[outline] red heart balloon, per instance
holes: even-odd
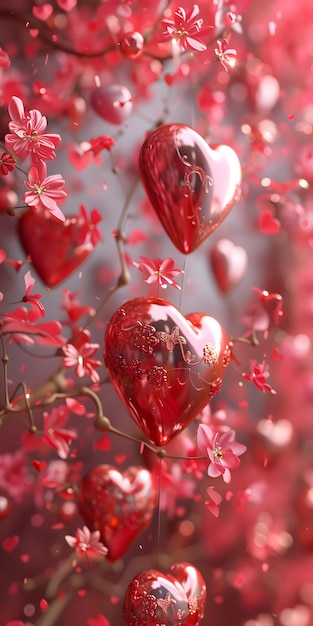
[[[131,467],[122,474],[111,465],[101,465],[92,469],[82,480],[79,487],[79,510],[85,522],[90,529],[100,531],[101,540],[108,548],[108,559],[113,562],[123,555],[134,540],[150,523],[155,508],[157,496],[155,485],[151,474],[148,470],[141,467]]]
[[[212,270],[220,290],[224,293],[228,293],[230,289],[237,285],[246,271],[248,259],[247,254],[244,248],[237,246],[231,241],[227,239],[219,239],[210,251],[210,259]]]
[[[133,106],[132,101],[132,97],[127,87],[119,84],[114,85],[109,85],[96,88],[91,94],[90,103],[95,112],[103,119],[114,125],[118,125],[124,122],[128,118],[132,111]]]
[[[225,370],[229,362],[231,353],[226,335],[219,322],[203,313],[194,313],[185,317],[171,304],[164,300],[145,297],[139,297],[126,303],[116,311],[108,325],[105,335],[105,361],[111,381],[136,423],[149,440],[157,446],[165,445],[194,419],[215,394],[220,390]]]
[[[82,264],[90,254],[93,248],[89,243],[83,243],[86,226],[83,218],[79,216],[67,216],[64,222],[51,218],[48,213],[42,211],[30,209],[23,213],[18,222],[18,232],[21,243],[27,255],[31,256],[33,266],[44,283],[50,287],[57,285]]]
[[[198,133],[188,126],[176,123],[160,126],[148,136],[141,149],[139,157],[139,166],[141,177],[151,203],[171,241],[182,252],[188,254],[195,250],[221,223],[240,196],[241,172],[240,164],[236,153],[228,146],[220,145],[212,149]]]
[[[154,569],[141,572],[131,582],[126,591],[123,614],[125,622],[128,626],[199,626],[204,616],[204,609],[206,597],[206,586],[203,578],[199,570],[189,563],[182,562],[173,565],[170,569],[168,574],[164,574]]]

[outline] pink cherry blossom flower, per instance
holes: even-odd
[[[38,301],[43,296],[40,294],[31,294],[33,288],[35,284],[35,280],[32,276],[30,270],[24,275],[25,286],[26,290],[22,300],[26,303],[27,302],[33,307],[37,308],[39,312],[41,317],[45,317],[45,309],[43,305]]]
[[[46,166],[44,162],[39,162],[36,167],[34,166],[30,168],[28,176],[28,181],[24,181],[25,186],[30,190],[24,193],[23,199],[29,207],[42,207],[48,210],[56,218],[61,221],[65,221],[65,218],[56,201],[57,200],[64,201],[67,196],[67,192],[62,189],[65,182],[60,174],[48,176]]]
[[[92,247],[95,247],[102,239],[102,235],[100,231],[97,226],[102,220],[102,217],[100,213],[97,209],[92,209],[89,217],[86,208],[83,204],[80,205],[81,229],[81,237],[79,241],[80,245],[86,245],[91,244]]]
[[[5,136],[5,143],[7,147],[12,150],[17,157],[23,159],[29,156],[32,164],[36,166],[39,161],[48,161],[53,160],[56,156],[54,150],[61,142],[61,137],[57,134],[43,134],[47,126],[47,121],[45,116],[43,116],[39,110],[33,109],[28,112],[24,110],[23,102],[18,96],[13,96],[9,102],[8,111],[12,121],[9,124],[10,133]]]
[[[108,150],[109,151],[116,143],[115,139],[109,136],[98,136],[98,137],[90,139],[89,142],[90,146],[90,150],[93,152],[94,156],[97,156],[100,152],[104,150]]]
[[[197,444],[199,449],[203,455],[208,455],[210,462],[208,469],[208,475],[212,477],[217,477],[222,475],[224,482],[229,483],[231,480],[231,474],[230,470],[237,468],[240,464],[239,456],[247,450],[246,446],[235,441],[235,431],[230,429],[220,431],[216,430],[205,424],[200,424],[197,431]]]
[[[5,176],[15,169],[15,160],[10,153],[6,152],[3,152],[0,158],[0,173]]]
[[[216,41],[217,46],[214,51],[219,61],[223,67],[228,73],[228,68],[233,68],[236,64],[236,59],[237,53],[236,49],[228,48],[228,41],[226,38],[221,41],[219,40]]]
[[[2,334],[10,334],[9,342],[24,343],[28,345],[33,345],[36,343],[41,345],[61,347],[64,343],[65,339],[61,336],[62,326],[58,321],[52,321],[36,323],[40,316],[39,311],[34,309],[28,310],[24,307],[19,307],[11,313],[4,316],[0,321],[0,327]]]
[[[148,284],[156,283],[162,287],[161,288],[165,289],[169,286],[172,286],[179,290],[181,289],[180,285],[172,279],[174,277],[185,272],[180,269],[174,268],[174,261],[171,257],[164,260],[159,259],[151,260],[146,257],[140,256],[141,262],[133,262],[134,266],[149,277],[144,280]]]
[[[161,25],[165,27],[165,31],[160,36],[161,41],[171,41],[175,40],[182,51],[189,49],[199,51],[203,51],[207,49],[207,45],[196,36],[201,31],[203,35],[207,34],[210,27],[203,27],[203,19],[198,17],[200,11],[199,7],[196,3],[187,13],[183,7],[178,7],[174,13],[174,20],[166,19],[162,20]]]
[[[267,378],[269,377],[269,373],[265,361],[258,364],[256,360],[250,360],[250,374],[244,372],[242,375],[244,379],[254,383],[254,384],[259,390],[263,392],[267,391],[273,394],[276,394],[276,391],[272,388],[270,384],[266,382]]]
[[[81,528],[77,528],[74,538],[73,536],[66,535],[65,538],[66,541],[70,547],[75,549],[77,556],[84,558],[97,558],[100,556],[107,556],[108,550],[100,540],[100,532],[97,530],[92,533],[86,525]]]
[[[68,429],[63,427],[67,424],[68,416],[70,412],[66,405],[63,405],[52,410],[50,413],[46,412],[43,415],[43,425],[44,435],[42,441],[46,444],[57,450],[58,455],[61,459],[65,459],[68,457],[70,450],[70,446],[73,440],[77,439],[78,435],[77,431],[72,428]]]
[[[206,489],[208,497],[208,500],[205,501],[205,505],[210,512],[216,517],[220,516],[219,515],[219,505],[221,504],[222,500],[222,496],[217,492],[213,486],[210,486]]]
[[[87,314],[91,316],[95,314],[95,309],[88,305],[81,305],[77,297],[81,292],[72,292],[68,289],[64,289],[61,309],[66,312],[69,321],[64,323],[68,324],[68,323],[72,324],[77,322],[83,315]]]
[[[75,368],[75,374],[80,378],[87,374],[95,384],[100,380],[99,375],[94,368],[101,366],[101,361],[91,358],[95,353],[99,347],[99,344],[95,343],[89,343],[85,342],[78,350],[73,344],[68,344],[62,347],[65,355],[63,359],[63,366],[66,368]]]

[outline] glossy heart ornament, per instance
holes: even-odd
[[[217,320],[203,313],[194,313],[185,317],[171,304],[165,300],[146,297],[139,297],[127,302],[116,311],[108,324],[105,336],[105,362],[109,375],[116,390],[138,426],[147,438],[155,445],[161,446],[166,444],[195,418],[214,395],[220,391],[223,377],[231,355],[226,334]]]
[[[157,494],[152,475],[146,468],[132,466],[122,473],[110,465],[99,465],[91,470],[82,480],[79,487],[79,495],[78,499],[80,512],[87,526],[92,530],[99,530],[102,542],[108,549],[107,558],[112,562],[120,558],[139,534],[149,526],[156,504]]]
[[[148,136],[141,149],[139,157],[139,168],[142,181],[150,201],[166,232],[177,249],[186,254],[193,252],[219,225],[229,212],[240,196],[241,170],[238,158],[233,149],[225,145],[221,145],[211,148],[198,133],[186,125],[173,123],[159,127]]]
[[[119,84],[102,86],[92,90],[90,102],[93,109],[102,119],[112,124],[117,125],[121,124],[128,118],[131,113],[133,108],[132,97],[127,87]]]
[[[240,282],[245,273],[248,262],[248,257],[245,249],[240,246],[236,246],[233,242],[227,239],[220,239],[215,243],[210,252],[210,261],[213,273],[217,283],[222,293],[227,293]]]
[[[189,563],[182,562],[173,565],[170,569],[168,575],[154,569],[141,572],[130,583],[125,595],[123,614],[126,626],[199,626],[204,616],[204,609],[206,597],[206,586],[203,578],[199,570]]]
[[[47,212],[29,209],[23,213],[18,222],[18,232],[21,243],[27,255],[31,256],[32,263],[37,273],[45,284],[50,287],[56,286],[83,263],[94,248],[90,243],[84,242],[86,230],[86,223],[82,217],[73,215],[66,218],[64,222],[51,218]]]

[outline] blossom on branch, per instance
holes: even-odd
[[[217,46],[214,51],[219,61],[225,70],[228,72],[228,69],[235,67],[236,61],[237,51],[234,49],[228,47],[229,42],[226,38],[222,40],[217,40]]]
[[[46,117],[42,115],[40,111],[36,109],[25,112],[23,102],[19,97],[13,96],[9,102],[8,111],[12,121],[9,122],[9,128],[11,132],[5,136],[5,143],[7,147],[12,150],[17,157],[23,159],[29,156],[32,164],[37,165],[39,161],[48,161],[53,160],[56,156],[54,150],[61,142],[61,137],[57,134],[45,134],[47,123]]]
[[[254,383],[254,384],[259,390],[263,392],[267,391],[273,394],[276,394],[276,391],[272,388],[270,384],[266,382],[269,375],[265,361],[261,363],[257,364],[257,360],[250,360],[250,374],[244,372],[242,375],[244,379]]]
[[[181,289],[180,285],[172,279],[176,276],[185,272],[180,269],[174,268],[174,260],[171,258],[167,258],[163,260],[158,258],[154,260],[151,260],[146,257],[140,256],[141,262],[132,262],[136,267],[148,277],[143,281],[149,284],[156,283],[161,286],[165,290],[168,286],[172,286],[179,290]]]
[[[61,406],[54,409],[50,413],[45,412],[43,416],[43,427],[44,431],[43,442],[57,450],[58,455],[61,459],[65,459],[68,457],[70,450],[70,446],[73,440],[77,439],[78,435],[77,431],[72,428],[64,428],[67,423],[69,412],[70,412],[67,406]]]
[[[33,346],[36,343],[41,345],[61,347],[64,343],[65,339],[61,336],[62,328],[61,324],[57,321],[48,321],[35,324],[41,315],[38,310],[34,308],[27,310],[26,307],[19,307],[11,313],[4,316],[0,321],[0,329],[3,334],[10,334],[9,342],[22,343]]]
[[[89,217],[85,206],[80,204],[81,230],[81,236],[79,240],[80,245],[92,244],[90,246],[95,247],[102,239],[102,235],[100,231],[97,226],[102,220],[102,217],[100,213],[96,208],[91,210],[90,216]]]
[[[69,535],[64,536],[66,541],[70,547],[75,549],[78,557],[85,558],[96,558],[100,556],[107,556],[108,550],[100,540],[100,532],[97,530],[92,533],[86,525],[81,528],[77,528],[76,532],[74,537]]]
[[[28,176],[28,181],[24,181],[25,186],[30,190],[24,193],[23,199],[29,207],[42,207],[46,209],[56,218],[61,221],[65,221],[65,218],[56,201],[57,200],[64,201],[67,196],[67,192],[62,188],[65,182],[60,174],[52,175],[47,177],[47,170],[44,162],[39,162],[36,167],[34,166],[30,168]]]
[[[183,7],[178,7],[174,13],[174,20],[166,19],[162,20],[161,25],[165,27],[165,31],[161,34],[161,41],[176,41],[181,51],[184,51],[188,49],[199,51],[203,51],[207,49],[207,45],[198,38],[198,34],[201,30],[203,36],[207,33],[211,27],[203,27],[203,18],[198,18],[199,12],[199,7],[196,3],[187,13]]]
[[[15,160],[9,152],[3,152],[0,158],[0,174],[1,174],[5,176],[15,169]]]
[[[200,424],[197,431],[197,446],[203,455],[208,455],[210,462],[208,469],[208,475],[215,478],[222,475],[224,482],[229,483],[231,480],[231,474],[230,470],[235,469],[240,465],[240,461],[238,457],[246,451],[246,446],[235,441],[235,431],[230,429],[221,431],[216,430],[205,424]]]
[[[95,384],[100,380],[99,375],[94,368],[101,366],[101,361],[91,358],[95,353],[99,347],[99,344],[95,343],[85,343],[77,349],[73,344],[68,344],[62,347],[65,355],[63,359],[63,366],[66,368],[74,368],[76,375],[80,378],[87,374]]]
[[[42,294],[31,294],[33,288],[35,284],[35,280],[32,276],[30,271],[27,271],[24,277],[25,287],[26,288],[25,293],[23,297],[23,302],[27,302],[33,307],[37,308],[39,312],[41,317],[45,317],[45,309],[43,305],[39,301],[40,298],[42,298]]]

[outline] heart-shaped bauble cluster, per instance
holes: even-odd
[[[237,155],[231,147],[222,144],[211,148],[201,136],[191,128],[183,124],[172,123],[160,126],[147,137],[141,149],[139,157],[139,167],[141,178],[151,203],[166,232],[177,249],[186,254],[191,253],[217,228],[239,198],[241,181],[241,168]]]
[[[30,255],[35,270],[45,284],[50,287],[56,286],[83,263],[93,250],[93,246],[88,242],[84,242],[86,231],[86,221],[78,215],[68,216],[63,223],[49,216],[49,212],[29,209],[23,213],[18,222],[18,232],[21,243],[27,255]]]
[[[186,317],[169,302],[158,298],[140,297],[127,302],[116,311],[108,324],[105,336],[105,362],[109,375],[116,390],[138,426],[149,440],[157,446],[163,446],[186,427],[201,411],[214,395],[220,391],[224,374],[230,359],[231,353],[225,332],[217,320],[203,313],[192,313]]]
[[[189,563],[182,562],[173,565],[167,575],[154,569],[141,572],[131,581],[126,592],[123,612],[125,623],[130,626],[199,626],[203,618],[206,595],[206,586],[203,578],[199,570]]]
[[[157,493],[153,478],[149,470],[142,467],[132,466],[122,473],[112,466],[106,464],[97,466],[84,476],[79,486],[79,495],[78,499],[80,512],[87,526],[92,530],[99,530],[102,541],[108,549],[107,559],[113,562],[122,556],[134,540],[150,523],[156,505]]]

